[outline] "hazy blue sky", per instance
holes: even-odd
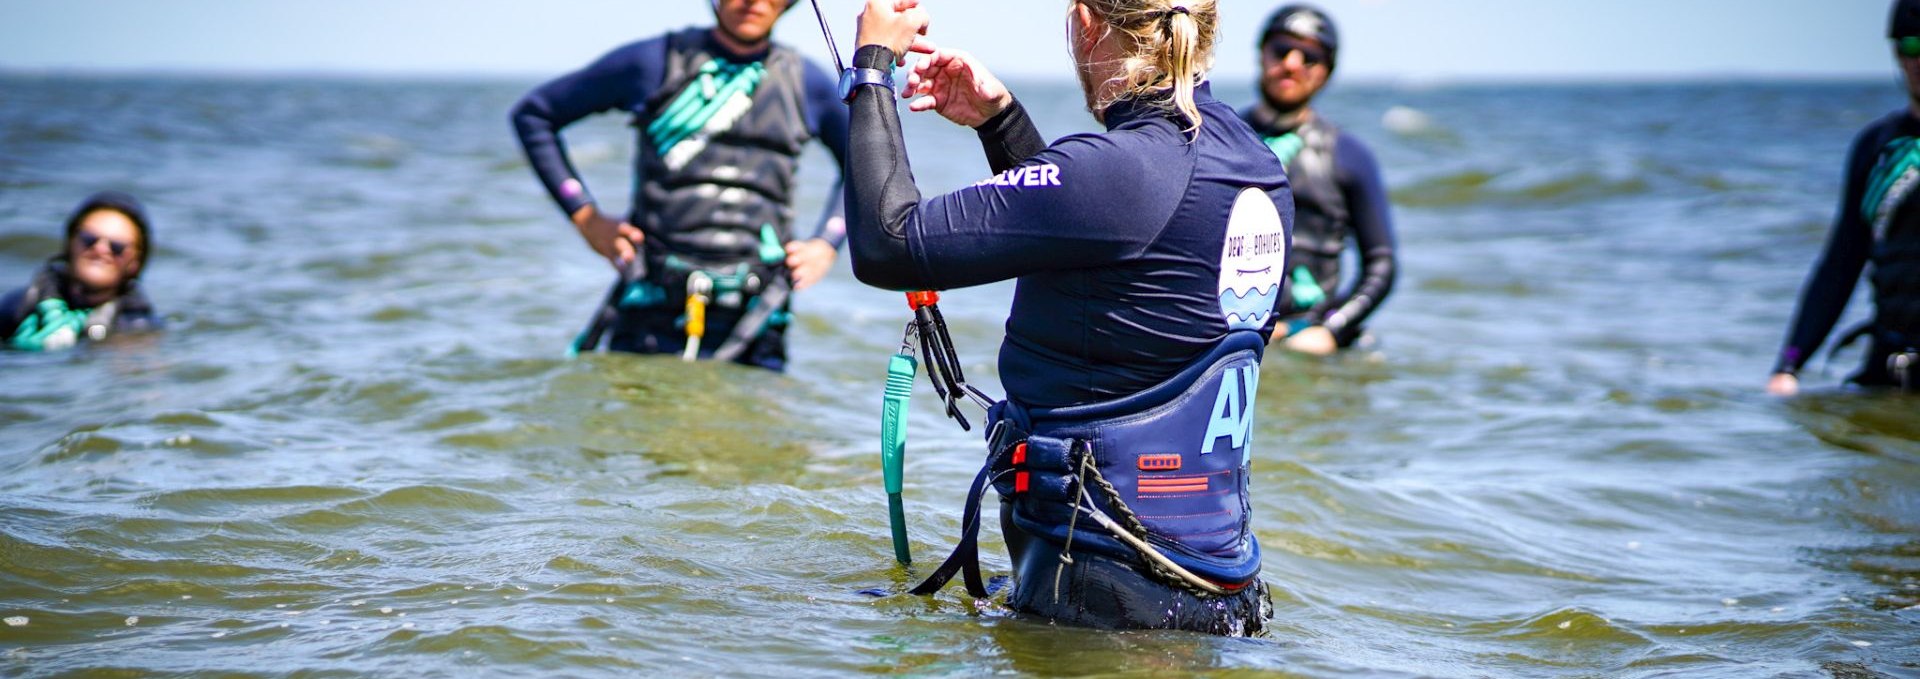
[[[550,75],[576,67],[619,44],[671,28],[711,21],[704,0],[113,0],[5,0],[0,12],[0,69],[157,70],[180,71]],[[1768,76],[1891,76],[1893,68],[1884,36],[1887,1],[1883,0],[1329,0],[1323,2],[1344,33],[1343,78],[1453,79]],[[934,38],[981,54],[1003,75],[1066,77],[1061,0],[924,0],[935,17]],[[1224,20],[1217,73],[1242,78],[1252,72],[1254,35],[1275,1],[1220,0]],[[824,60],[825,49],[805,0],[782,24],[776,37]],[[861,0],[821,0],[846,49]]]

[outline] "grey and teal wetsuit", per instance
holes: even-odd
[[[1775,365],[1776,372],[1797,373],[1822,345],[1844,311],[1864,267],[1871,262],[1875,317],[1865,331],[1871,339],[1864,367],[1851,380],[1866,386],[1890,386],[1900,384],[1900,378],[1891,367],[1893,357],[1920,351],[1920,200],[1913,199],[1920,184],[1920,121],[1904,108],[1882,118],[1857,135],[1848,158],[1845,183],[1838,213],[1826,248],[1806,283],[1796,318]],[[1909,384],[1920,381],[1920,374],[1909,373]]]
[[[1019,611],[1070,624],[1108,628],[1176,628],[1223,634],[1257,632],[1266,606],[1247,499],[1253,405],[1265,334],[1271,331],[1293,209],[1284,168],[1235,114],[1202,86],[1196,95],[1204,123],[1190,139],[1181,120],[1146,101],[1123,101],[1106,110],[1104,133],[1073,135],[1047,146],[1018,103],[978,129],[994,177],[951,194],[924,198],[913,182],[895,103],[886,91],[870,87],[853,101],[853,138],[847,174],[850,247],[856,277],[870,285],[899,290],[960,288],[1011,279],[1017,282],[998,362],[1007,399],[991,413],[990,456],[972,490],[959,557],[970,557],[983,488],[989,484],[1001,495],[1002,526],[1017,573],[1009,604]],[[1072,509],[1087,475],[1082,463],[1094,466],[1118,494],[1095,490],[1093,503],[1114,516],[1129,512],[1135,530],[1168,557],[1228,593],[1205,597],[1152,572],[1141,556]],[[893,55],[871,45],[855,55],[859,67],[890,69]],[[977,559],[966,564],[970,590],[980,595]]]
[[[531,166],[555,202],[569,216],[595,201],[573,166],[559,132],[568,125],[591,114],[619,110],[631,115],[638,137],[630,221],[645,233],[644,254],[655,295],[629,295],[613,328],[612,349],[648,353],[680,353],[687,338],[680,326],[688,274],[697,269],[727,278],[765,282],[786,275],[778,254],[762,246],[793,241],[793,202],[798,159],[808,141],[820,139],[840,162],[845,160],[848,112],[838,99],[836,78],[784,46],[773,45],[754,54],[734,54],[716,40],[709,29],[694,28],[620,47],[585,68],[535,88],[513,109],[511,120]],[[757,293],[750,287],[737,296],[716,295],[702,347],[709,354],[724,342]],[[781,313],[737,360],[777,370],[786,364]],[[823,230],[844,205],[837,192],[828,201],[819,237],[839,247],[845,234]]]
[[[1299,127],[1289,128],[1280,123],[1283,117],[1264,102],[1244,111],[1243,116],[1287,167],[1296,202],[1293,250],[1289,265],[1289,293],[1282,298],[1283,322],[1298,326],[1321,325],[1332,333],[1341,347],[1350,346],[1364,332],[1364,323],[1385,301],[1393,288],[1397,273],[1396,245],[1387,193],[1374,155],[1360,140],[1317,115]],[[1362,267],[1356,280],[1343,286],[1342,256],[1350,239],[1354,243]]]
[[[29,351],[53,350],[69,347],[81,340],[100,340],[117,333],[156,330],[162,323],[136,278],[128,281],[119,294],[106,302],[88,303],[70,273],[69,264],[64,258],[54,258],[38,270],[27,285],[0,296],[0,341],[8,348]]]

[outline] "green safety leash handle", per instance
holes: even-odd
[[[910,551],[906,529],[902,493],[908,407],[917,375],[917,360],[907,353],[893,355],[889,363],[883,403],[881,454],[885,490],[888,496],[890,525],[896,560],[903,565],[911,564]]]

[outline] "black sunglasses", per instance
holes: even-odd
[[[90,232],[82,231],[76,235],[76,239],[83,249],[91,250],[100,242],[104,240],[108,245],[109,250],[113,256],[118,257],[122,256],[132,247],[132,243],[106,238]]]
[[[1301,53],[1304,63],[1308,66],[1314,66],[1326,63],[1328,55],[1324,49],[1309,44],[1282,38],[1270,42],[1265,45],[1265,53],[1267,57],[1277,62],[1285,61],[1292,52],[1297,51]]]

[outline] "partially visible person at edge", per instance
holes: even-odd
[[[115,333],[156,329],[161,324],[138,281],[151,249],[151,225],[143,206],[129,194],[108,191],[89,196],[73,212],[65,224],[64,250],[38,270],[27,285],[0,297],[0,337],[6,338],[8,348],[26,351],[49,351],[69,348],[84,340],[100,341]]]
[[[847,111],[838,101],[834,76],[771,39],[772,30],[793,0],[711,0],[716,26],[681,30],[618,48],[581,70],[535,88],[513,109],[512,122],[535,173],[590,247],[631,281],[625,291],[609,296],[619,300],[608,347],[616,351],[680,354],[698,332],[700,358],[724,351],[740,363],[782,371],[786,363],[787,292],[811,287],[829,272],[845,239],[841,193],[835,187],[815,237],[796,240],[793,231],[797,160],[809,141],[820,138],[839,161],[845,159]],[[632,117],[638,140],[632,207],[625,220],[604,213],[574,168],[559,132],[585,116],[617,109]],[[690,286],[706,304],[696,311],[688,303]],[[775,309],[752,313],[765,297]]]
[[[1292,351],[1325,356],[1352,345],[1363,335],[1364,325],[1391,293],[1396,277],[1395,239],[1387,195],[1374,154],[1358,139],[1318,114],[1310,104],[1328,83],[1336,64],[1339,42],[1335,25],[1325,13],[1308,5],[1286,5],[1271,15],[1260,37],[1261,100],[1241,114],[1287,167],[1298,209],[1289,269],[1290,286],[1277,311],[1283,316],[1272,338]],[[1342,256],[1350,238],[1357,248],[1362,269],[1354,282],[1342,287]]]
[[[849,70],[853,127],[848,211],[855,274],[865,284],[897,290],[947,289],[1018,280],[998,363],[1007,398],[989,411],[989,456],[970,494],[960,547],[915,593],[932,593],[962,570],[970,595],[986,596],[976,550],[981,501],[988,484],[1001,496],[1000,518],[1016,574],[1007,602],[1016,611],[1063,624],[1104,628],[1180,629],[1230,635],[1257,633],[1271,613],[1248,503],[1253,403],[1275,299],[1280,293],[1293,205],[1283,167],[1229,106],[1215,100],[1206,81],[1219,18],[1214,0],[1081,0],[1068,4],[1067,38],[1089,110],[1106,130],[1045,143],[1019,102],[969,53],[939,49],[919,37],[931,20],[916,0],[869,0],[860,22],[855,68]],[[910,50],[923,53],[905,87],[914,111],[931,110],[977,131],[995,177],[948,195],[923,197],[913,182],[896,106],[878,81]]]
[[[1864,367],[1850,379],[1861,386],[1920,389],[1920,286],[1920,200],[1914,200],[1920,181],[1920,0],[1897,0],[1893,5],[1888,34],[1910,98],[1906,106],[1875,121],[1856,137],[1849,155],[1842,198],[1826,249],[1807,281],[1796,317],[1778,358],[1768,390],[1775,395],[1790,396],[1799,392],[1798,372],[1820,348],[1842,314],[1866,263],[1872,262],[1874,320],[1857,331],[1870,339]]]

